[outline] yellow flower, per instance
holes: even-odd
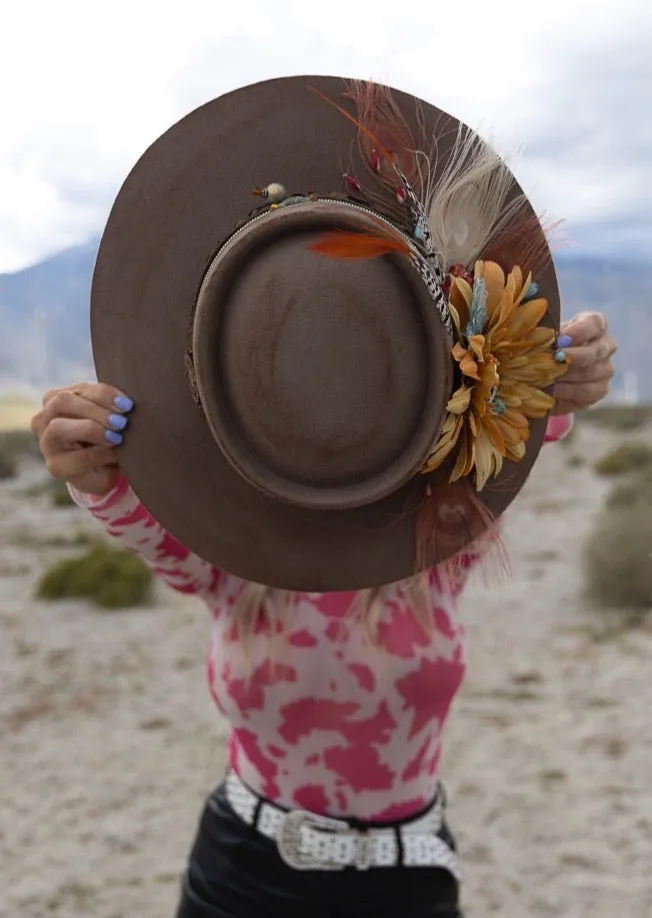
[[[554,356],[555,330],[539,326],[548,308],[547,300],[541,297],[524,302],[531,283],[531,274],[524,278],[520,267],[515,266],[507,278],[496,263],[477,261],[475,267],[473,287],[461,277],[453,278],[449,295],[451,310],[460,337],[452,352],[461,374],[461,384],[447,404],[447,416],[438,440],[422,471],[428,473],[439,467],[457,446],[457,457],[449,480],[454,481],[475,472],[475,486],[480,492],[490,477],[499,473],[505,458],[516,461],[523,457],[529,436],[529,419],[544,417],[555,404],[554,399],[543,391],[565,372],[568,365],[556,362]]]

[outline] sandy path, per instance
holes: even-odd
[[[584,467],[568,468],[568,455],[583,451],[597,456],[609,441],[606,433],[581,425],[578,445],[547,447],[523,495],[512,510],[508,530],[514,569],[513,581],[496,591],[474,583],[464,599],[470,646],[470,674],[451,718],[443,773],[452,799],[450,813],[466,864],[465,902],[469,918],[499,915],[503,918],[648,918],[652,913],[652,729],[650,722],[651,627],[604,635],[605,618],[583,607],[578,569],[578,544],[602,498],[605,486]],[[94,523],[76,510],[51,511],[45,503],[18,495],[26,480],[0,488],[0,671],[3,685],[0,718],[0,918],[169,918],[176,902],[178,877],[205,793],[219,780],[224,756],[225,727],[214,712],[204,685],[203,656],[209,621],[202,606],[161,589],[154,609],[103,615],[82,604],[44,605],[30,598],[34,580],[44,564],[67,548],[51,543],[94,529]]]

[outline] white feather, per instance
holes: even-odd
[[[436,248],[446,265],[462,264],[471,267],[495,237],[510,222],[523,206],[525,195],[519,194],[507,205],[507,199],[513,188],[514,178],[509,168],[496,152],[472,131],[460,127],[451,154],[441,174],[427,191],[426,212]]]

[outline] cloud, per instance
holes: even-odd
[[[0,145],[0,270],[14,269],[99,231],[121,182],[141,152],[186,111],[223,92],[258,79],[296,73],[336,73],[382,80],[431,100],[458,115],[495,141],[502,153],[526,145],[515,169],[538,206],[568,217],[570,227],[589,247],[597,232],[602,245],[624,246],[650,235],[650,125],[652,70],[644,50],[652,45],[652,11],[643,0],[627,0],[599,9],[587,0],[531,2],[527,10],[514,0],[448,6],[417,0],[407,6],[378,0],[370,5],[334,0],[320,7],[297,0],[245,0],[219,9],[213,0],[189,0],[169,8],[152,0],[116,0],[101,12],[95,5],[77,0],[25,0],[3,18],[4,46],[1,62],[3,136]]]
[[[652,257],[652,125],[646,113],[652,112],[652,63],[648,57],[652,43],[652,25],[615,36],[594,46],[578,50],[567,57],[565,66],[557,72],[550,86],[547,105],[540,114],[527,149],[525,166],[528,177],[538,176],[537,200],[545,201],[567,219],[569,234],[579,249]]]

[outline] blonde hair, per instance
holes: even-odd
[[[277,661],[289,634],[293,613],[300,595],[293,591],[277,589],[254,583],[247,583],[232,607],[231,614],[239,636],[247,669],[251,668],[251,645],[252,637],[261,618],[266,619],[270,657],[273,663]],[[382,613],[389,601],[401,601],[412,609],[419,624],[430,638],[434,637],[435,629],[430,613],[430,604],[428,600],[429,572],[425,571],[401,582],[357,592],[346,617],[347,621],[360,627],[363,636],[370,646],[377,647],[379,625]]]
[[[378,628],[383,611],[390,603],[398,603],[411,609],[417,622],[431,642],[437,639],[437,626],[432,614],[433,605],[430,596],[432,570],[427,568],[409,578],[392,584],[358,591],[342,623],[357,625],[369,646],[378,648]],[[302,594],[287,590],[276,589],[248,582],[232,606],[231,613],[241,645],[246,669],[251,668],[251,644],[253,635],[262,618],[266,622],[270,645],[269,656],[273,666],[278,659],[277,652],[289,634],[293,613]],[[502,536],[502,520],[488,528],[471,542],[464,551],[437,565],[437,575],[440,588],[454,596],[458,595],[472,572],[479,576],[487,588],[501,586],[510,575],[509,557]]]

